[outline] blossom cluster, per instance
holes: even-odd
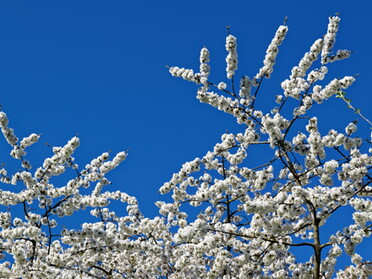
[[[340,18],[337,16],[333,16],[329,18],[329,22],[327,32],[325,36],[324,37],[324,43],[321,54],[321,60],[323,64],[326,64],[331,50],[335,43],[336,39],[335,39],[339,26]]]
[[[226,44],[225,46],[228,53],[226,60],[227,65],[226,70],[227,74],[227,78],[230,79],[234,76],[234,74],[238,67],[237,47],[237,38],[231,35],[226,36]]]
[[[259,71],[258,73],[255,77],[258,81],[261,77],[270,78],[271,74],[273,71],[273,66],[274,66],[276,62],[276,58],[279,51],[279,47],[283,41],[288,31],[288,27],[284,25],[280,25],[278,29],[267,50],[266,51],[266,55],[264,61],[263,60],[264,65]]]

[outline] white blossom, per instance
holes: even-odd
[[[263,62],[264,66],[260,69],[258,73],[254,78],[258,80],[262,77],[268,78],[270,77],[272,72],[273,72],[273,65],[274,67],[276,61],[276,57],[279,51],[279,47],[284,39],[288,31],[288,27],[284,25],[281,25],[277,30],[275,35],[267,49],[266,52],[265,58]]]
[[[228,52],[228,54],[226,58],[227,68],[226,66],[227,78],[231,79],[234,75],[238,67],[237,47],[237,38],[231,35],[226,36],[226,43],[225,47]]]
[[[323,64],[327,63],[327,58],[329,55],[330,51],[331,51],[336,39],[335,39],[339,26],[340,18],[337,16],[331,16],[333,17],[329,17],[329,22],[328,26],[327,33],[324,37],[324,42],[321,54],[322,61],[322,65]]]

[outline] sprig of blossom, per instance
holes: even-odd
[[[225,46],[228,53],[227,57],[226,58],[227,68],[226,66],[227,77],[228,79],[232,79],[238,67],[237,45],[237,38],[230,34],[226,37],[226,44]]]
[[[199,74],[194,74],[194,71],[191,69],[180,68],[176,66],[172,67],[170,67],[169,71],[172,75],[173,76],[177,77],[181,77],[184,79],[192,82],[199,83],[201,82],[201,75]]]
[[[210,54],[207,48],[205,47],[201,49],[200,56],[200,73],[203,77],[208,78],[209,74],[210,74],[210,68],[209,64],[210,58],[209,59]]]
[[[324,42],[321,54],[321,60],[322,64],[325,64],[331,61],[327,61],[333,46],[336,40],[335,38],[339,27],[340,18],[337,16],[331,16],[333,17],[329,17],[329,22],[327,32],[325,36],[324,37]]]
[[[288,27],[285,25],[281,25],[277,30],[274,37],[271,42],[266,51],[266,53],[265,58],[263,62],[264,66],[260,69],[258,73],[255,77],[256,80],[259,80],[261,77],[270,78],[271,74],[273,71],[273,67],[275,64],[277,55],[279,51],[279,47],[283,41],[288,31]]]
[[[6,114],[2,111],[0,113],[0,127],[3,134],[8,143],[13,147],[17,145],[18,141],[18,138],[15,136],[14,131],[13,129],[8,127],[8,122],[9,122]]]

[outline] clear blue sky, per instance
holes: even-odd
[[[166,67],[175,65],[198,69],[199,51],[205,44],[211,52],[212,80],[219,82],[224,78],[226,25],[231,26],[231,32],[238,38],[239,64],[238,75],[254,75],[262,64],[266,48],[283,19],[288,15],[289,32],[280,50],[272,79],[265,82],[261,91],[271,97],[281,92],[280,82],[289,76],[291,68],[296,65],[315,39],[321,37],[326,31],[329,16],[340,13],[341,22],[335,49],[348,49],[353,51],[352,58],[331,65],[329,78],[360,74],[357,81],[348,91],[355,105],[370,118],[372,62],[371,47],[372,40],[371,15],[372,3],[368,1],[169,1],[0,1],[0,103],[10,119],[10,124],[20,138],[33,132],[42,133],[41,144],[62,145],[77,133],[81,139],[81,146],[76,154],[77,162],[82,166],[103,152],[110,150],[114,153],[129,149],[128,160],[109,175],[114,185],[139,199],[142,211],[149,216],[157,214],[153,202],[162,198],[156,191],[184,162],[205,154],[227,129],[235,131],[239,128],[232,117],[195,100],[196,85],[171,77]],[[322,128],[325,132],[332,127],[342,131],[346,125],[357,117],[352,112],[337,114],[340,106],[346,109],[340,100],[334,100],[318,113],[329,121]],[[40,144],[29,151],[31,160],[39,161],[50,152],[46,146]],[[1,161],[8,162],[8,148],[1,142]],[[369,128],[360,121],[361,127]]]

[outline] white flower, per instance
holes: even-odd
[[[227,86],[226,83],[222,82],[220,82],[217,87],[218,87],[219,90],[225,90]]]
[[[350,135],[356,132],[357,130],[357,125],[356,127],[355,123],[351,122],[352,123],[349,123],[347,127],[345,129],[346,134],[349,135]]]

